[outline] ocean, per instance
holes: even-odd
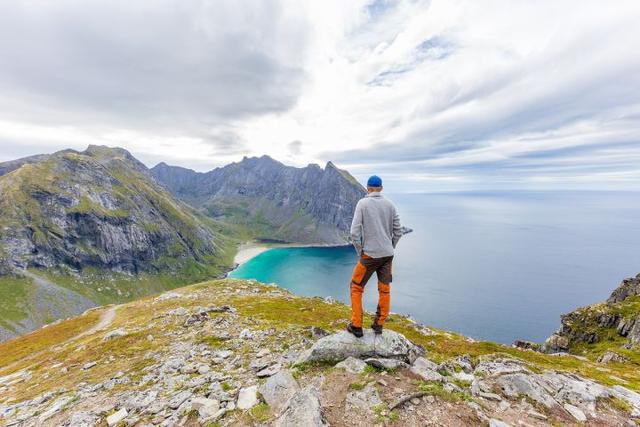
[[[622,279],[640,273],[640,194],[633,192],[558,192],[503,192],[428,194],[387,194],[396,203],[403,224],[415,230],[400,241],[395,255],[391,307],[393,312],[408,314],[421,323],[462,333],[474,338],[510,344],[517,338],[541,342],[559,327],[560,315],[578,307],[605,300]],[[357,258],[351,246],[328,248],[278,248],[267,251],[250,260],[231,273],[231,277],[256,279],[263,282],[275,283],[299,295],[312,296],[331,296],[348,304],[350,276]],[[375,312],[377,289],[375,276],[370,280],[365,293],[365,309]]]

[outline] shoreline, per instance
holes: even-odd
[[[315,247],[319,248],[349,246],[349,244],[311,244],[289,243],[262,243],[255,241],[249,241],[240,244],[234,257],[234,266],[227,274],[227,275],[239,268],[241,266],[262,253],[271,249],[284,248],[304,248]]]

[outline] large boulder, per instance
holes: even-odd
[[[379,335],[374,334],[372,330],[366,330],[363,337],[359,338],[345,331],[332,334],[319,340],[306,352],[299,358],[298,363],[311,362],[326,362],[333,363],[340,362],[350,357],[360,358],[361,359],[374,357],[399,360],[410,364],[425,352],[423,348],[414,344],[401,334],[388,330]]]

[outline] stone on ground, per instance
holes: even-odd
[[[288,371],[282,370],[269,378],[259,389],[259,393],[276,414],[280,413],[285,406],[288,400],[300,389],[298,384],[291,374]]]
[[[335,368],[347,370],[346,371],[353,374],[357,374],[362,373],[365,369],[368,364],[360,359],[353,357],[348,357],[348,358],[339,363],[335,365]]]
[[[240,389],[237,402],[237,407],[242,410],[246,410],[251,408],[258,404],[259,402],[257,397],[257,393],[258,387],[254,385],[254,386],[247,387]]]
[[[363,390],[354,390],[349,392],[346,397],[346,411],[360,410],[363,411],[370,410],[377,405],[383,402],[382,401],[376,388],[372,384],[368,384]]]
[[[121,408],[120,410],[107,417],[107,423],[109,427],[115,426],[122,421],[128,416],[128,412],[125,408]]]
[[[409,366],[409,365],[402,361],[394,359],[378,358],[369,358],[365,360],[367,364],[379,369],[393,370],[396,369],[405,368]]]
[[[588,419],[587,418],[583,411],[581,410],[577,407],[568,403],[564,405],[565,411],[566,409],[568,413],[572,415],[575,420],[579,422],[584,422]]]
[[[305,388],[295,393],[289,400],[281,416],[276,421],[274,427],[323,427],[328,426],[323,417],[322,409],[317,390],[314,388]]]
[[[511,425],[503,421],[496,419],[490,419],[489,422],[489,426],[492,427],[511,427]]]
[[[414,362],[410,369],[413,373],[421,377],[425,381],[434,381],[443,382],[446,378],[437,371],[438,365],[431,361],[422,357],[418,357]]]
[[[216,415],[219,409],[219,403],[217,400],[200,397],[193,399],[191,403],[191,407],[198,412],[201,417],[207,418],[212,417]]]
[[[121,328],[120,328],[109,332],[103,337],[103,341],[108,341],[117,338],[122,337],[127,335],[127,331]]]

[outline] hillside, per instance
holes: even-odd
[[[118,306],[91,310],[80,317],[64,321],[0,345],[0,425],[41,426],[150,425],[173,426],[368,426],[372,425],[505,426],[593,425],[602,426],[633,425],[640,415],[640,370],[637,364],[603,364],[569,355],[550,355],[470,339],[415,323],[404,317],[393,314],[383,335],[375,339],[370,331],[359,341],[343,332],[349,313],[348,307],[316,298],[298,298],[279,288],[251,282],[227,279],[203,283]]]
[[[301,243],[342,244],[348,242],[348,233],[356,202],[365,195],[365,189],[346,171],[339,169],[329,161],[324,169],[314,164],[301,168],[287,166],[267,156],[246,159],[205,173],[199,173],[188,169],[160,164],[151,169],[151,173],[177,197],[197,208],[211,217],[247,226],[255,237]]]
[[[591,358],[607,361],[627,362],[632,360],[636,363],[640,363],[640,357],[638,351],[640,344],[640,273],[634,278],[624,279],[613,292],[606,302],[596,304],[581,308],[562,316],[560,329],[545,341],[545,350],[549,352],[568,352],[586,355]]]
[[[221,274],[231,261],[224,239],[215,232],[211,221],[202,219],[155,182],[145,166],[123,149],[91,146],[84,152],[66,150],[50,155],[36,156],[0,165],[0,261],[0,339],[24,332],[61,317],[77,314],[90,306],[115,301],[124,301],[172,287]]]

